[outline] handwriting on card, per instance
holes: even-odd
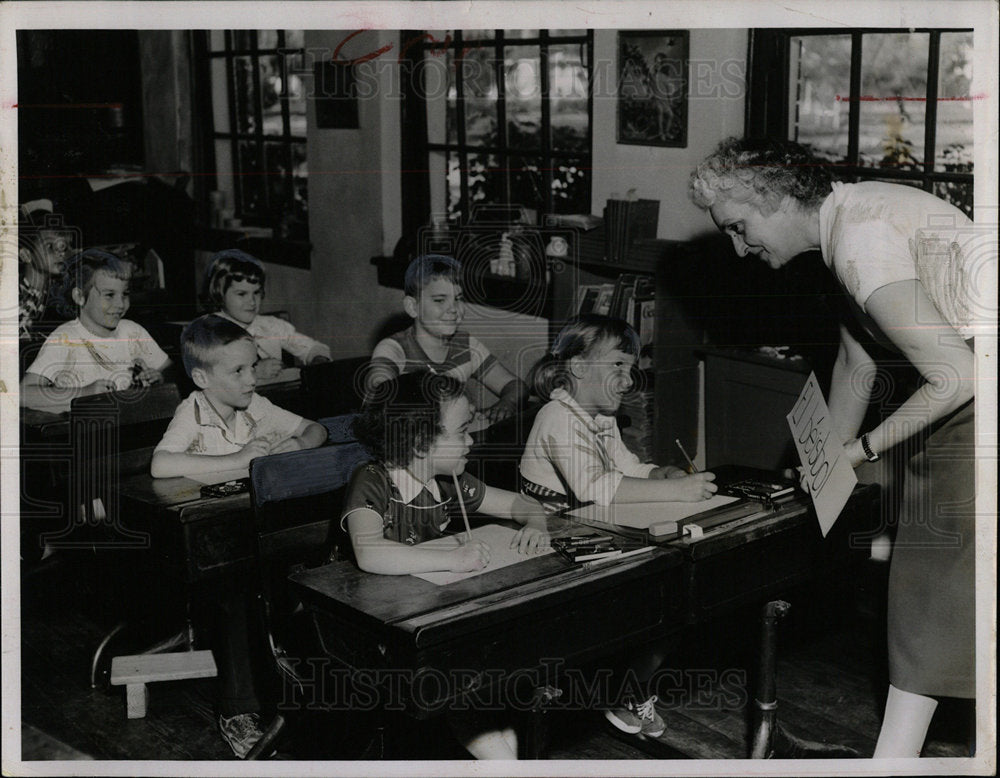
[[[836,520],[857,483],[857,479],[844,451],[843,444],[833,426],[825,399],[814,374],[810,374],[793,408],[786,416],[803,470],[805,484],[813,501],[822,532],[825,536]]]

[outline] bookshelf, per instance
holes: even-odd
[[[641,247],[623,262],[611,263],[600,260],[593,245],[588,248],[585,244],[603,242],[603,236],[576,235],[568,257],[552,264],[550,289],[552,314],[550,324],[552,338],[568,319],[575,315],[579,287],[616,285],[623,274],[641,276],[648,280],[652,288],[654,303],[654,330],[651,353],[652,367],[644,373],[641,389],[651,392],[647,406],[652,414],[651,459],[657,463],[682,465],[683,461],[674,441],[678,438],[693,456],[698,447],[699,350],[703,343],[703,332],[688,313],[690,301],[681,299],[682,292],[676,288],[673,279],[690,273],[695,260],[690,245],[684,242],[660,240],[643,241]],[[632,417],[633,408],[627,405],[622,408]],[[629,428],[622,433],[629,444]]]

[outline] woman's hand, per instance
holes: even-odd
[[[490,547],[479,539],[464,543],[457,548],[450,552],[450,560],[449,571],[458,573],[478,571],[486,567],[490,559]]]
[[[550,548],[550,537],[548,533],[533,527],[525,526],[515,534],[511,541],[510,548],[516,549],[519,554],[537,554]]]
[[[861,444],[860,439],[853,439],[844,444],[844,451],[852,467],[855,468],[867,461],[867,457]]]
[[[256,377],[260,380],[267,380],[275,378],[280,374],[283,368],[283,364],[280,359],[272,358],[265,358],[258,361],[254,368]]]

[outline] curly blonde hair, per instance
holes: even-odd
[[[806,147],[790,141],[758,140],[732,137],[722,141],[717,148],[696,167],[690,176],[689,194],[697,206],[707,209],[721,199],[753,204],[765,214],[776,212],[785,197],[790,197],[805,208],[816,207],[830,194],[832,179],[829,167]]]

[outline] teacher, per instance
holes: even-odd
[[[817,249],[845,291],[853,315],[841,320],[839,350],[833,372],[828,406],[852,466],[879,459],[888,450],[906,442],[910,457],[890,570],[888,599],[889,691],[874,757],[919,756],[939,696],[974,698],[975,587],[974,358],[972,338],[986,308],[978,306],[979,296],[990,292],[976,289],[971,243],[975,236],[971,221],[957,208],[926,192],[904,185],[875,182],[848,184],[832,181],[828,168],[804,147],[791,142],[726,139],[691,175],[691,198],[709,213],[719,229],[731,237],[738,256],[754,255],[776,270],[801,253]],[[871,396],[876,363],[853,333],[859,326],[877,342],[904,356],[921,375],[922,384],[907,400],[872,429],[861,430]]]

